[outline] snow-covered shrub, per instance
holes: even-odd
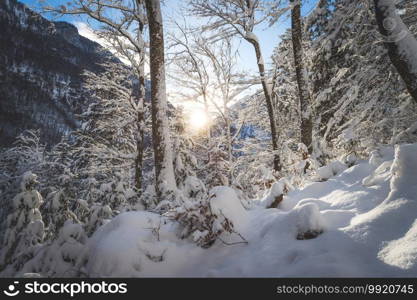
[[[290,215],[295,217],[296,233],[296,238],[299,240],[311,239],[316,237],[324,231],[325,227],[325,223],[323,217],[320,212],[319,207],[314,203],[308,203],[303,205],[297,206],[291,211]]]
[[[165,215],[171,219],[179,222],[181,226],[182,230],[180,234],[181,238],[190,238],[198,245],[204,248],[210,247],[218,240],[226,244],[236,243],[237,242],[229,242],[225,240],[225,234],[232,235],[236,235],[238,239],[237,243],[245,243],[247,242],[236,229],[236,226],[241,226],[242,218],[244,218],[246,213],[236,194],[232,189],[225,187],[218,187],[211,191],[209,197],[197,200],[189,200],[185,201],[180,205],[168,211]]]
[[[37,183],[37,176],[30,172],[26,172],[23,176],[21,184],[21,192],[13,200],[13,211],[7,218],[7,227],[0,256],[0,265],[2,269],[10,267],[13,273],[19,271],[25,262],[32,258],[36,250],[42,242],[44,237],[44,225],[39,208],[43,201],[42,197],[35,187]]]
[[[356,164],[358,164],[357,163],[359,159],[355,153],[348,153],[343,159],[343,163],[347,165],[349,168]]]
[[[249,198],[255,198],[260,197],[264,190],[269,189],[276,180],[273,170],[271,166],[272,156],[270,152],[264,150],[257,155],[246,154],[238,157],[234,164],[233,169],[234,179],[233,186],[243,191]]]
[[[63,190],[59,190],[50,193],[46,198],[46,199],[43,211],[44,211],[44,220],[47,227],[47,239],[53,239],[57,237],[59,232],[61,228],[67,220],[72,220],[78,222],[78,218],[69,208],[69,201],[65,194]]]
[[[183,192],[185,197],[189,199],[202,199],[206,197],[207,193],[207,192],[206,188],[204,184],[201,180],[194,176],[188,176],[185,181],[184,183]]]
[[[63,225],[59,232],[56,239],[50,244],[44,246],[33,259],[26,263],[22,271],[25,273],[37,273],[47,277],[78,277],[83,276],[84,273],[83,268],[86,262],[87,249],[86,245],[87,241],[87,237],[81,224],[75,223],[68,219]]]
[[[109,205],[97,204],[92,205],[89,210],[89,214],[85,225],[86,227],[86,231],[89,235],[93,234],[96,229],[102,225],[107,223],[113,216],[113,212]]]
[[[292,188],[287,179],[283,178],[276,182],[275,182],[261,201],[261,205],[266,208],[277,208],[283,199],[283,196],[291,190]]]
[[[343,163],[339,161],[334,161],[329,164],[325,166],[321,167],[316,171],[317,175],[317,179],[320,181],[325,181],[332,177],[337,175],[347,169],[347,166]]]
[[[218,145],[213,145],[208,152],[208,159],[204,167],[206,174],[205,180],[207,188],[211,188],[215,186],[229,185],[230,163],[228,159],[228,153]]]

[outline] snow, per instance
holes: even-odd
[[[88,246],[90,254],[88,260],[87,271],[91,276],[114,277],[153,276],[172,276],[186,265],[188,260],[192,260],[193,256],[202,252],[202,249],[186,241],[181,240],[176,237],[177,226],[156,214],[148,212],[128,212],[120,215],[99,229],[90,240]]]
[[[313,203],[308,203],[295,207],[294,210],[290,212],[295,216],[297,232],[297,237],[305,233],[310,232],[314,232],[318,233],[323,231],[325,228],[325,222],[317,204]]]
[[[256,34],[250,31],[246,31],[245,34],[245,38],[248,40],[252,40],[256,42],[259,42],[259,40]]]
[[[320,167],[317,171],[318,179],[322,181],[328,180],[330,178],[334,176],[339,174],[347,168],[346,165],[339,161],[335,161],[326,166]]]
[[[130,212],[121,214],[100,228],[89,241],[88,273],[92,276],[126,276],[209,277],[248,276],[261,277],[265,276],[284,277],[346,277],[417,276],[417,155],[417,144],[404,144],[393,148],[387,147],[376,150],[367,161],[359,160],[351,168],[341,167],[341,162],[331,165],[330,170],[337,170],[338,175],[323,182],[310,182],[303,189],[288,191],[279,209],[265,209],[260,200],[247,211],[242,205],[233,188],[217,187],[212,190],[211,206],[214,211],[221,212],[233,220],[239,233],[247,240],[248,244],[226,245],[218,241],[209,249],[202,249],[188,240],[178,238],[180,229],[178,224],[151,212]],[[317,237],[310,239],[296,239],[304,232],[317,232]],[[276,184],[269,193],[282,192],[282,184]]]
[[[378,254],[378,258],[389,265],[396,266],[402,269],[408,270],[413,269],[415,273],[417,270],[417,221],[415,221],[412,226],[410,230],[406,233],[404,237],[392,241],[387,244]]]

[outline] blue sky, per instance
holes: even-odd
[[[271,27],[266,26],[259,28],[256,33],[260,41],[266,63],[270,62],[270,57],[274,49],[279,42],[280,36],[290,25],[290,21],[288,17],[283,17],[278,23]],[[243,41],[240,45],[239,51],[241,58],[241,62],[245,64],[245,69],[253,71],[256,70],[256,60],[254,56],[253,50],[249,44]],[[180,13],[180,6],[186,1],[174,0],[165,0],[165,4],[163,6],[163,11],[165,19],[168,19],[174,15]],[[66,16],[58,19],[59,20],[65,21],[73,23],[80,22],[87,22],[86,17],[70,16]],[[304,0],[303,9],[303,15],[308,14],[314,7],[317,0]],[[69,2],[72,0],[46,0],[48,4],[57,5]],[[36,6],[39,1],[37,0],[18,0],[30,6]],[[93,27],[98,26],[97,23],[89,21],[89,24]]]

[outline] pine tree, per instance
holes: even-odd
[[[205,165],[205,169],[208,170],[205,180],[209,189],[216,186],[226,186],[230,185],[229,175],[230,173],[230,169],[229,156],[227,150],[222,148],[221,146],[214,142],[209,150],[208,155],[208,159]]]
[[[7,229],[5,234],[0,258],[1,266],[1,270],[7,267],[11,268],[11,272],[15,273],[19,271],[25,263],[31,259],[42,242],[44,238],[44,225],[41,214],[39,210],[40,206],[43,202],[42,197],[35,187],[37,183],[37,176],[31,172],[27,172],[22,176],[21,191],[13,200],[13,212],[7,217]]]
[[[24,273],[36,273],[46,277],[73,277],[82,277],[85,273],[83,268],[86,262],[87,246],[87,237],[81,224],[67,219],[60,229],[55,239],[48,244],[43,246],[33,259],[26,263],[22,271]]]
[[[334,0],[319,0],[316,6],[312,12],[306,17],[305,24],[305,29],[308,34],[310,39],[314,41],[320,40],[326,32],[327,27],[332,14],[331,10],[331,6],[334,5]]]

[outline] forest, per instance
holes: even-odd
[[[5,32],[0,42],[0,277],[50,278],[139,277],[417,277],[417,0],[65,0],[1,0],[0,23]]]

